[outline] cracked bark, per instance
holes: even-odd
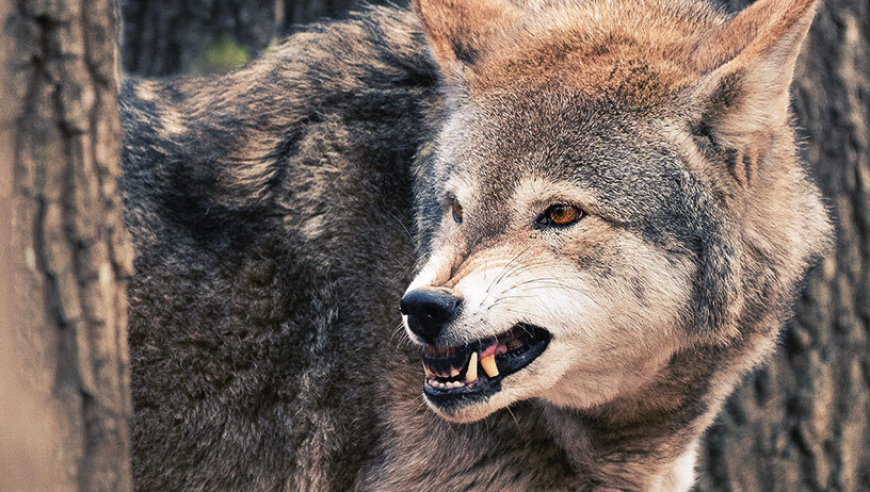
[[[0,4],[3,85],[0,89],[0,225],[0,383],[0,415],[0,490],[130,490],[128,419],[131,415],[126,337],[126,280],[132,272],[132,254],[122,219],[122,204],[117,182],[120,176],[120,130],[117,112],[115,9],[113,0],[14,0]]]
[[[794,106],[807,161],[822,189],[838,229],[835,249],[814,271],[773,360],[746,381],[730,399],[716,426],[709,432],[701,466],[699,491],[870,491],[870,291],[870,3],[865,0],[826,0],[810,32],[793,86]],[[736,9],[751,2],[732,0],[729,6]]]

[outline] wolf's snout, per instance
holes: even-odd
[[[400,303],[401,312],[408,317],[408,326],[411,331],[427,343],[434,344],[434,342],[445,326],[449,323],[458,315],[461,308],[461,299],[445,291],[429,289],[416,289],[404,295]]]

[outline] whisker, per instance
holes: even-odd
[[[386,214],[390,217],[394,219],[401,229],[405,234],[411,241],[413,244],[414,240],[413,236],[410,232],[405,225],[401,220],[401,219],[388,210],[385,210]]]
[[[500,296],[497,300],[499,301],[507,299],[521,299],[536,298],[539,296],[525,295],[519,294],[515,294],[513,295],[504,295]]]
[[[426,403],[423,395],[422,394],[417,398],[421,399],[421,403],[419,404],[415,410],[415,414],[416,413],[420,412],[421,408],[425,408],[426,407]]]
[[[518,263],[517,263],[520,257],[524,254],[531,249],[531,245],[519,252],[508,262],[503,271],[501,275],[494,280],[488,287],[486,291],[487,295],[488,296],[493,286],[498,284],[512,269],[512,265],[518,264],[523,265]],[[485,296],[484,300],[487,298]]]
[[[405,337],[404,341],[400,339],[400,345],[405,341],[411,341],[407,338],[407,334],[404,331],[404,323],[400,323],[394,330],[389,340],[388,344],[392,346],[394,338],[400,333]]]
[[[505,408],[507,409],[507,410],[513,419],[517,427],[517,431],[521,431],[520,425],[517,418],[516,417],[512,411],[509,406]]]

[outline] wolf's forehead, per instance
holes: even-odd
[[[497,39],[483,56],[469,81],[471,92],[482,92],[507,89],[511,87],[564,86],[591,97],[596,94],[607,93],[629,100],[647,101],[657,95],[664,95],[698,76],[698,68],[695,60],[697,44],[726,20],[725,16],[711,8],[708,2],[696,1],[615,0],[607,1],[588,0],[583,2],[567,2],[538,16],[531,16],[516,29]]]
[[[455,163],[464,162],[475,173],[495,173],[505,175],[544,175],[557,179],[568,179],[575,167],[564,165],[583,166],[612,161],[623,161],[634,151],[648,151],[655,147],[663,147],[663,142],[655,123],[667,116],[659,112],[653,123],[647,114],[625,106],[620,101],[597,99],[590,100],[563,89],[539,90],[535,88],[489,96],[480,100],[472,101],[461,110],[461,123],[451,127],[441,145],[456,148]]]

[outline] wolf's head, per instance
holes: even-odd
[[[799,50],[813,17],[814,0],[761,0],[732,19],[714,10],[705,2],[650,0],[598,0],[539,2],[523,10],[504,0],[414,0],[414,4],[445,82],[446,117],[432,148],[424,149],[417,191],[417,214],[421,269],[402,300],[408,336],[424,347],[425,395],[433,409],[448,420],[473,421],[521,399],[540,398],[566,407],[589,408],[644,389],[678,352],[702,344],[736,344],[745,338],[745,331],[780,324],[795,286],[811,257],[822,251],[829,226],[819,198],[798,162],[789,115],[789,87]]]

